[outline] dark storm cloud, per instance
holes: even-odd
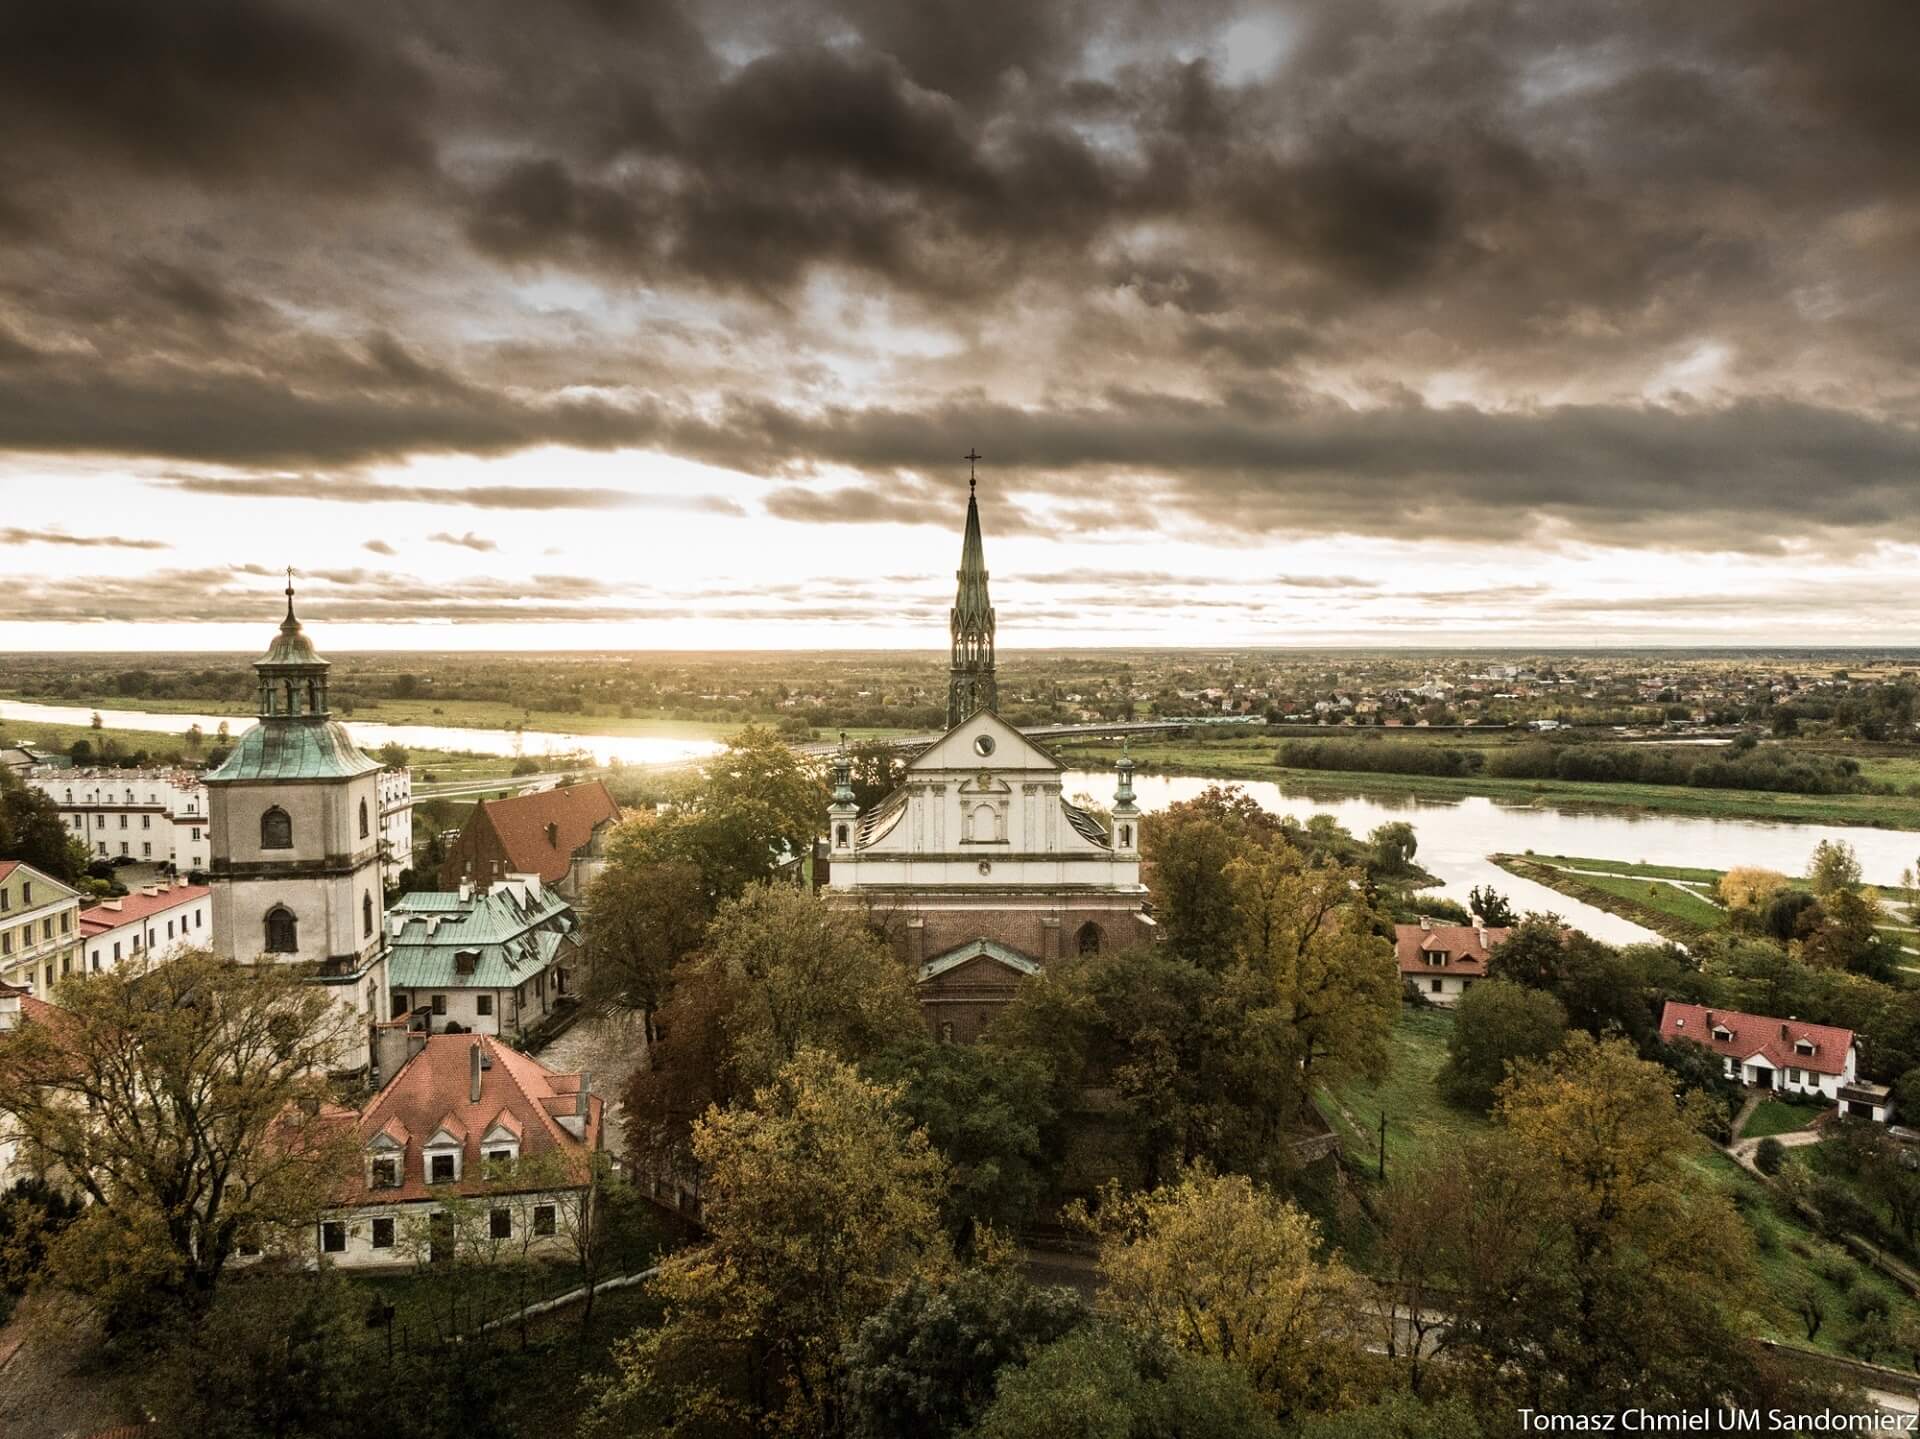
[[[731,500],[710,496],[670,496],[638,494],[606,487],[509,485],[448,486],[403,485],[350,477],[264,476],[235,477],[174,475],[152,479],[149,483],[190,493],[239,498],[290,499],[321,499],[349,503],[415,503],[499,510],[543,511],[643,509],[679,510],[735,516],[744,515],[745,509]]]
[[[653,449],[766,478],[766,512],[792,522],[951,522],[951,454],[973,440],[992,453],[996,530],[1172,531],[1253,545],[1276,535],[1354,533],[1734,548],[1866,542],[1905,531],[1920,409],[1910,313],[1920,306],[1920,101],[1904,60],[1920,39],[1920,9],[1906,3],[1568,7],[1535,0],[1299,5],[824,0],[580,1],[543,6],[537,28],[512,3],[84,0],[0,14],[0,452],[122,455],[224,469],[154,481],[184,494],[565,511],[658,507],[746,515],[731,499],[634,496],[610,487],[377,483],[356,471],[420,454],[504,455],[543,445]]]
[[[102,535],[74,535],[59,531],[35,530],[17,527],[0,528],[0,544],[34,544],[86,548],[119,548],[137,550],[163,550],[169,548],[165,543],[154,540]]]

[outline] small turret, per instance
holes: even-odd
[[[859,813],[851,783],[851,761],[846,735],[842,730],[834,764],[834,785],[829,813],[830,823],[830,851],[835,856],[852,853],[854,830]]]
[[[259,716],[263,719],[324,718],[328,713],[327,678],[330,665],[315,652],[295,613],[292,571],[289,567],[285,591],[288,611],[267,653],[253,665],[258,676]]]
[[[1133,785],[1134,762],[1130,758],[1128,740],[1123,736],[1122,754],[1116,763],[1117,784],[1114,797],[1113,822],[1113,847],[1116,854],[1137,854],[1139,847],[1139,815]]]

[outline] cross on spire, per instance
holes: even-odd
[[[970,468],[969,483],[971,492],[978,482],[973,468],[982,457],[977,451],[977,447],[970,447],[969,453],[961,458],[968,460]]]

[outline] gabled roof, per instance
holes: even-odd
[[[536,894],[514,881],[503,881],[484,893],[415,892],[402,896],[388,913],[390,988],[514,988],[546,969],[579,925],[571,905],[554,890],[542,886]],[[462,973],[457,957],[464,952],[475,956],[470,970]]]
[[[989,939],[982,937],[953,948],[922,963],[915,980],[924,983],[973,960],[984,957],[1022,975],[1031,975],[1039,972],[1039,965],[1019,952]]]
[[[1066,767],[1057,756],[991,710],[980,710],[963,720],[908,761],[907,772],[934,770],[963,771],[1064,771]],[[994,741],[991,754],[979,755],[973,742],[984,733]]]
[[[47,888],[49,899],[71,898],[79,894],[78,890],[32,865],[20,860],[0,860],[0,881],[5,881],[13,877],[16,871],[24,871],[22,879]],[[39,908],[39,900],[32,907]]]
[[[1396,956],[1400,972],[1407,975],[1448,973],[1468,977],[1485,977],[1490,950],[1506,940],[1512,931],[1507,928],[1466,925],[1415,924],[1395,926]],[[1444,965],[1433,962],[1443,952],[1448,958]]]
[[[1851,1029],[1669,1001],[1663,1007],[1659,1034],[1664,1041],[1692,1040],[1723,1056],[1743,1063],[1759,1057],[1775,1068],[1797,1067],[1824,1074],[1841,1074],[1845,1069],[1847,1057],[1855,1041]],[[1795,1047],[1799,1043],[1811,1044],[1813,1053],[1802,1053]],[[1721,1040],[1714,1031],[1723,1030],[1731,1037]]]
[[[211,894],[210,885],[170,886],[153,895],[135,892],[119,898],[117,910],[109,907],[114,901],[101,902],[83,909],[79,916],[80,931],[85,938],[92,938],[124,926],[142,923],[152,916],[193,903]]]
[[[344,1184],[340,1204],[424,1199],[438,1194],[480,1192],[484,1187],[480,1150],[481,1137],[505,1116],[520,1126],[522,1157],[558,1152],[568,1157],[584,1180],[586,1156],[601,1147],[604,1112],[602,1100],[590,1095],[583,1139],[574,1139],[554,1117],[576,1112],[580,1076],[558,1074],[490,1035],[434,1034],[360,1110],[353,1124],[363,1146],[377,1134],[437,1137],[441,1131],[458,1134],[464,1156],[460,1184],[427,1185],[419,1140],[407,1138],[399,1188],[368,1193],[358,1172]],[[471,1099],[471,1063],[476,1045],[484,1056],[479,1100]]]
[[[603,782],[595,780],[586,783],[479,803],[468,824],[490,829],[512,872],[537,874],[550,885],[564,878],[576,853],[589,844],[598,825],[620,821],[620,810]]]

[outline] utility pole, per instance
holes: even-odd
[[[1379,1139],[1377,1175],[1380,1181],[1384,1182],[1386,1175],[1386,1146],[1387,1116],[1383,1108],[1380,1116],[1379,1127]]]

